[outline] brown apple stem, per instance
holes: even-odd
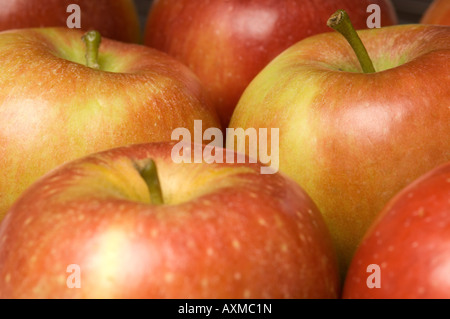
[[[140,174],[146,183],[149,191],[152,204],[159,205],[164,203],[163,199],[162,192],[156,166],[154,160],[150,159],[142,169],[140,169]]]
[[[99,63],[98,62],[98,57],[99,49],[101,41],[101,36],[99,32],[94,30],[85,33],[82,38],[86,45],[86,63],[88,67],[95,69],[99,69],[100,67]]]
[[[347,13],[343,10],[338,10],[331,16],[327,22],[328,26],[343,35],[349,43],[353,49],[359,61],[361,66],[364,73],[375,73],[376,71],[365,47],[360,38],[355,30]]]

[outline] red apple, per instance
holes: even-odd
[[[365,236],[355,255],[348,272],[343,293],[343,298],[371,298],[420,299],[424,298],[443,299],[450,299],[450,282],[449,278],[450,268],[450,161],[427,173],[404,189],[391,200],[380,214]],[[366,271],[369,265],[377,265],[378,274],[373,273],[370,279],[371,273]],[[379,289],[373,285],[378,284]]]
[[[450,25],[450,0],[434,0],[428,8],[422,18],[420,22],[424,24],[433,24],[446,25]]]
[[[134,42],[136,43],[141,41],[141,34],[138,16],[135,5],[133,0],[44,0],[0,0],[0,30],[23,28],[48,27],[67,27],[67,20],[72,21],[71,15],[76,12],[68,9],[69,5],[74,4],[80,7],[80,15],[81,29],[86,30],[95,29],[102,33],[104,37],[126,42]]]
[[[86,50],[82,38],[83,32],[65,28],[36,28],[0,32],[0,208],[0,219],[19,194],[41,175],[62,163],[90,153],[128,144],[170,140],[172,131],[180,126],[193,131],[194,120],[202,120],[203,128],[220,127],[220,122],[197,78],[189,69],[168,55],[142,45],[123,43],[104,38],[100,46],[98,57],[99,69],[86,66]]]
[[[171,156],[174,143],[154,143],[117,148],[70,162],[49,173],[31,186],[12,207],[0,227],[0,298],[253,298],[337,298],[339,291],[337,263],[329,234],[321,215],[307,194],[294,182],[280,174],[260,175],[260,164],[194,163],[175,164]],[[156,165],[157,171],[151,165],[153,161]]]
[[[226,0],[160,0],[154,2],[149,13],[144,40],[145,44],[168,53],[189,66],[200,78],[214,100],[224,127],[228,124],[233,111],[242,93],[250,82],[273,58],[293,44],[306,37],[329,30],[323,22],[338,9],[345,9],[353,19],[356,27],[360,29],[367,28],[367,20],[370,15],[366,8],[371,4],[378,4],[381,9],[381,26],[391,25],[397,22],[394,10],[390,0]]]
[[[363,73],[354,52],[343,36],[335,32],[318,35],[308,38],[291,47],[271,62],[252,82],[244,93],[232,117],[230,128],[279,128],[279,169],[298,182],[313,199],[323,214],[336,244],[341,263],[341,270],[345,271],[360,240],[375,217],[391,197],[419,176],[436,166],[450,160],[450,68],[446,67],[450,59],[450,26],[402,25],[362,31],[358,32],[375,66],[376,73]],[[227,147],[245,153],[245,143],[233,144],[234,138],[227,136]]]

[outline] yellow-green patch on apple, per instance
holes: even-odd
[[[342,272],[346,269],[359,242],[375,216],[395,193],[426,171],[450,159],[450,77],[448,65],[450,58],[450,26],[402,25],[369,30],[360,30],[358,33],[373,62],[376,73],[364,73],[354,51],[341,34],[334,32],[314,36],[299,42],[274,59],[249,85],[240,100],[230,122],[230,127],[254,128],[267,127],[277,127],[280,131],[280,171],[295,179],[315,201],[325,218],[330,229],[340,256]],[[242,148],[236,150],[242,152],[247,151]]]

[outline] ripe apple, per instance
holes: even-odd
[[[450,59],[450,28],[445,26],[401,25],[361,31],[358,33],[368,52],[375,69],[376,73],[363,73],[354,51],[342,36],[336,32],[327,33],[309,37],[288,49],[270,63],[252,82],[244,93],[231,119],[230,128],[279,128],[279,169],[298,182],[313,199],[324,216],[337,248],[342,272],[344,273],[358,243],[375,216],[392,196],[416,178],[437,165],[450,160],[450,70],[447,66]],[[245,142],[236,143],[227,136],[227,147],[242,152],[246,151]]]
[[[24,192],[8,213],[0,227],[0,298],[275,298],[337,298],[339,291],[339,278],[336,257],[328,230],[319,211],[305,192],[293,181],[279,173],[268,175],[260,174],[260,164],[214,163],[175,163],[171,157],[174,142],[166,142],[126,146],[90,155],[65,164],[42,177]]]
[[[126,42],[132,42],[136,43],[141,42],[141,33],[137,11],[133,0],[47,0],[43,1],[37,0],[0,0],[1,11],[0,12],[0,30],[5,30],[21,28],[50,27],[67,27],[67,19],[71,20],[71,14],[76,12],[68,9],[69,5],[74,4],[80,6],[80,18],[81,28],[86,31],[92,29],[98,30],[104,37]]]
[[[450,1],[446,0],[434,0],[431,4],[426,11],[422,18],[420,22],[424,24],[433,24],[446,25],[450,25]]]
[[[324,21],[338,9],[346,9],[358,29],[367,28],[367,20],[371,13],[367,13],[368,5],[377,4],[381,8],[381,25],[385,26],[397,23],[396,15],[390,0],[247,0],[211,0],[161,0],[154,1],[149,13],[144,38],[145,44],[168,53],[189,66],[199,77],[215,102],[224,127],[228,125],[233,111],[243,91],[254,77],[275,57],[290,46],[304,38],[315,34],[328,31]]]
[[[89,59],[85,59],[86,49],[82,40],[83,32],[65,28],[38,28],[5,31],[0,34],[0,219],[19,194],[37,178],[49,170],[65,162],[86,154],[128,144],[170,140],[172,131],[180,126],[193,132],[194,120],[202,120],[203,128],[220,127],[219,119],[196,76],[188,68],[166,54],[141,45],[124,43],[104,38],[98,51],[91,47],[95,41],[86,41],[89,46]],[[99,69],[93,61],[86,63],[98,54]]]
[[[421,299],[425,298],[440,299],[450,299],[450,283],[449,279],[450,265],[450,161],[432,170],[405,188],[390,201],[377,218],[370,228],[356,252],[348,272],[343,294],[343,298],[370,298]],[[366,271],[369,265],[378,265],[378,279],[367,278],[372,275]],[[369,288],[378,280],[378,287]]]

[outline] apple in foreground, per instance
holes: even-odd
[[[74,22],[72,15],[77,13],[69,5],[78,5],[80,10],[79,20],[81,28],[86,31],[93,29],[98,31],[105,37],[125,42],[130,42],[137,43],[141,42],[141,33],[137,11],[133,0],[44,0],[0,0],[0,31],[5,30],[23,28],[50,27],[67,27],[67,21]]]
[[[367,28],[367,20],[371,14],[367,12],[369,5],[379,5],[381,12],[381,26],[393,25],[398,21],[391,0],[252,0],[248,1],[236,0],[217,0],[213,1],[203,0],[161,0],[154,1],[149,13],[144,38],[145,44],[168,53],[187,65],[197,74],[211,95],[219,113],[224,127],[228,125],[233,111],[241,95],[252,79],[274,58],[283,51],[300,40],[311,35],[328,31],[324,21],[334,12],[339,9],[346,9],[358,29]]]
[[[446,0],[434,0],[428,8],[421,19],[420,23],[427,24],[450,25],[450,1]]]
[[[450,283],[449,279],[450,267],[450,161],[427,173],[404,189],[392,199],[382,211],[368,231],[356,253],[348,271],[343,294],[343,298],[369,298],[422,299],[426,298],[439,299],[450,299]],[[371,273],[366,271],[369,265],[375,265],[379,267]]]
[[[438,165],[450,160],[450,70],[447,66],[450,59],[450,26],[401,25],[357,32],[366,48],[372,69],[358,62],[354,51],[341,34],[334,32],[313,36],[294,45],[279,56],[260,73],[245,91],[231,119],[230,128],[279,128],[279,169],[299,183],[312,198],[324,216],[337,247],[342,273],[347,268],[358,243],[373,220],[391,197],[419,176]],[[246,153],[246,143],[227,136],[227,147]]]
[[[336,298],[339,293],[339,278],[336,257],[328,230],[319,211],[305,192],[293,181],[279,173],[270,175],[260,174],[260,165],[245,163],[175,163],[171,157],[174,142],[133,145],[112,149],[75,160],[52,171],[31,186],[11,208],[0,227],[0,298],[247,298]],[[66,272],[68,266],[79,271],[79,288],[70,289],[69,285],[77,285],[75,273]]]
[[[168,55],[142,45],[124,43],[104,38],[99,46],[100,39],[97,32],[90,32],[83,37],[84,32],[63,28],[35,28],[0,32],[0,219],[19,194],[35,180],[51,169],[67,161],[98,151],[129,144],[171,140],[171,132],[180,126],[193,132],[194,120],[202,120],[203,128],[220,127],[219,119],[196,76],[185,66]]]

